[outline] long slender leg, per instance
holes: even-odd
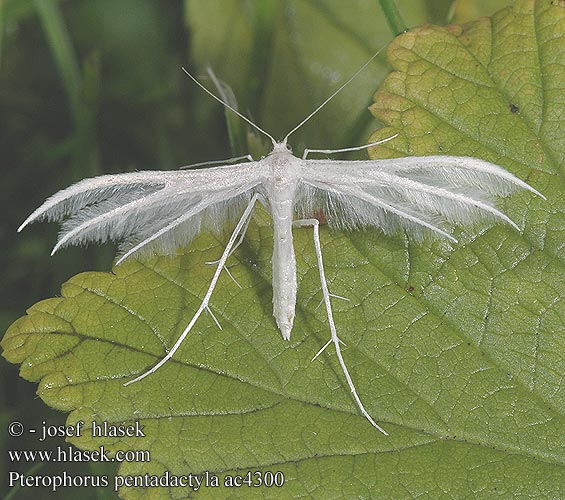
[[[247,229],[248,229],[251,218],[249,217],[248,219],[241,230],[240,233],[238,240],[232,248],[229,254],[228,253],[228,257],[232,255],[242,243],[244,239]],[[210,265],[219,263],[220,259],[213,261],[208,261],[205,263]],[[259,197],[259,195],[256,196]]]
[[[319,234],[319,221],[316,219],[295,220],[294,225],[298,227],[312,226],[314,234],[314,242],[321,284],[323,298],[326,308],[331,335],[331,341],[334,345],[339,362],[354,399],[361,412],[374,427],[388,437],[388,433],[376,423],[365,409],[358,395],[343,358],[340,345],[341,341],[338,337],[333,316],[330,300],[330,294],[328,290],[324,269]],[[323,349],[329,345],[328,343]]]
[[[208,310],[208,304],[216,285],[222,270],[233,246],[240,232],[250,218],[258,197],[256,193],[252,198],[247,206],[234,230],[226,247],[221,257],[208,289],[200,306],[185,329],[180,336],[167,355],[151,368],[134,379],[124,383],[124,387],[142,379],[153,373],[168,361],[174,355],[204,310]]]
[[[239,239],[232,248],[230,252],[227,257],[228,258],[233,254],[242,243],[243,241],[251,220],[251,217],[249,217],[240,232]],[[235,284],[240,288],[242,288],[241,286],[234,277],[226,266],[224,264],[224,268],[226,272]],[[208,265],[214,265],[219,263],[220,259],[217,260],[204,262]],[[261,195],[257,194],[257,199],[261,200],[262,199]]]
[[[343,152],[349,152],[358,151],[363,149],[367,149],[373,146],[387,142],[393,139],[399,135],[399,132],[390,137],[364,145],[353,147],[331,150],[333,149],[311,149],[305,148],[302,159],[306,159],[309,153],[320,153],[331,154]]]
[[[197,167],[216,164],[221,164],[234,163],[240,160],[246,159],[251,162],[253,159],[249,153],[248,155],[244,155],[227,159],[218,160],[214,160],[196,163],[184,166],[179,167],[179,170],[191,169]]]

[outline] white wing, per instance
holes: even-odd
[[[147,253],[157,252],[166,254],[187,243],[204,228],[214,231],[222,230],[226,221],[238,217],[249,201],[258,182],[258,161],[197,170],[173,171],[148,171],[102,176],[81,181],[55,194],[29,216],[19,229],[36,220],[63,221],[58,241],[53,253],[63,246],[91,242],[120,241],[121,261],[135,252],[140,251]]]
[[[366,161],[348,161],[304,160],[302,181],[300,185],[295,206],[300,217],[307,217],[321,209],[329,224],[340,228],[351,229],[376,225],[388,234],[404,229],[412,238],[421,239],[424,235],[434,233],[455,240],[446,230],[445,222],[461,223],[484,218],[499,218],[517,227],[508,217],[494,207],[494,196],[507,194],[521,188],[529,190],[541,196],[537,191],[499,166],[476,158],[443,156],[428,156]]]

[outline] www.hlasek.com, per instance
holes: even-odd
[[[51,475],[27,474],[13,470],[8,472],[8,487],[39,487],[56,491],[61,488],[76,487],[107,487],[112,484],[114,491],[126,487],[151,488],[151,487],[190,488],[195,492],[202,487],[214,488],[222,486],[227,488],[252,487],[282,487],[285,479],[282,471],[249,471],[239,474],[218,476],[209,472],[174,475],[166,471],[160,475],[150,474],[109,476],[105,475],[73,475],[66,472]],[[63,463],[76,462],[151,462],[150,450],[117,450],[111,454],[103,445],[94,450],[81,450],[70,445],[47,450],[8,450],[8,458],[12,463],[57,462]],[[35,428],[27,428],[20,422],[12,422],[8,427],[9,434],[13,437],[19,437],[27,432],[38,437],[38,441],[43,442],[56,437],[80,437],[85,429],[85,422],[80,421],[71,426],[52,426],[43,422],[39,433]],[[143,426],[136,421],[133,425],[100,423],[93,421],[89,429],[92,437],[127,437],[134,438],[145,437]]]

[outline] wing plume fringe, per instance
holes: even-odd
[[[55,194],[29,216],[19,229],[34,221],[45,219],[62,223],[58,241],[52,253],[65,246],[73,244],[80,245],[92,242],[102,243],[111,240],[121,242],[119,247],[122,257],[136,252],[145,253],[161,252],[167,254],[188,243],[203,229],[218,233],[222,231],[226,223],[237,219],[249,201],[258,182],[252,174],[253,161],[245,164],[189,171],[155,172],[151,171],[102,176],[81,181]]]
[[[502,220],[518,229],[517,225],[495,206],[496,195],[503,196],[520,189],[527,189],[542,197],[535,189],[500,167],[480,159],[464,157],[432,156],[350,162],[311,160],[299,190],[296,206],[299,217],[306,217],[321,210],[332,227],[349,230],[367,227],[378,227],[387,235],[403,230],[412,238],[418,240],[428,236],[448,236],[450,223],[467,223],[482,220]]]

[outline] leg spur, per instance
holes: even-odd
[[[182,343],[204,310],[208,310],[211,313],[208,306],[211,296],[214,290],[220,275],[240,233],[246,225],[248,220],[251,216],[258,197],[256,193],[250,201],[234,230],[225,249],[221,257],[208,289],[198,309],[176,342],[164,358],[147,371],[135,378],[125,383],[124,387],[142,379],[155,372],[170,359],[171,359]],[[211,314],[212,318],[219,324],[213,314]]]
[[[330,301],[331,294],[329,292],[324,270],[319,233],[319,221],[316,219],[306,219],[293,222],[296,227],[300,227],[313,226],[314,242],[321,284],[323,299],[326,309],[331,335],[330,340],[315,357],[315,358],[331,343],[333,343],[342,370],[354,399],[360,411],[374,427],[384,434],[388,436],[387,432],[375,422],[366,410],[359,397],[343,358],[340,344],[342,343],[337,334]]]

